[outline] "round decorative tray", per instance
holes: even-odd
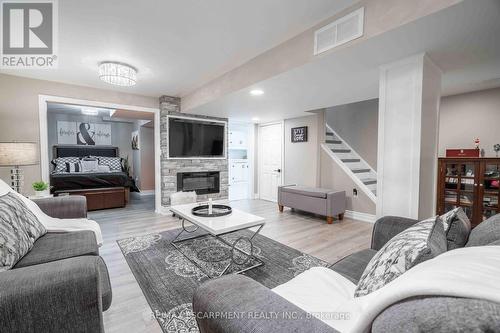
[[[218,204],[213,204],[212,207],[212,214],[209,214],[209,209],[208,205],[202,205],[192,208],[192,214],[196,216],[205,217],[218,217],[228,215],[232,213],[232,208],[229,206]]]

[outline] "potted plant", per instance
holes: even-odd
[[[45,197],[50,195],[49,186],[49,184],[43,181],[33,182],[32,186],[35,191],[36,198],[37,197]]]

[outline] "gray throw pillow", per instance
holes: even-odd
[[[471,229],[471,223],[469,219],[465,213],[462,208],[458,207],[455,218],[452,220],[446,233],[448,248],[450,250],[464,247],[468,240]]]
[[[18,196],[11,192],[0,197],[0,272],[11,269],[32,247],[35,241],[40,237],[46,233],[46,229]]]
[[[433,258],[447,250],[446,237],[444,231],[443,223],[439,217],[435,217],[419,222],[395,236],[386,244],[377,253],[370,261],[360,279],[354,294],[355,297],[363,296],[381,288],[418,264],[429,259]]]
[[[457,208],[451,210],[440,216],[441,219],[443,223],[445,232],[447,232],[453,220],[455,219],[457,212],[460,208],[461,207],[457,207]]]
[[[440,216],[443,222],[445,233],[446,234],[448,250],[464,247],[467,242],[470,233],[471,227],[471,223],[467,216],[461,207],[458,207]]]
[[[485,221],[482,222],[471,231],[466,247],[477,246],[482,246],[487,245],[500,239],[500,214],[492,216]]]

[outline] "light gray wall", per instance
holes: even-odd
[[[327,108],[325,111],[327,124],[335,131],[375,170],[377,169],[377,153],[378,131],[378,99],[364,101],[338,106]]]
[[[499,129],[500,119],[500,88],[492,89],[469,93],[445,97],[441,98],[439,137],[439,156],[445,156],[446,149],[453,148],[474,148],[473,141],[478,136],[481,142],[480,147],[485,150],[485,157],[496,157],[495,153],[493,149],[494,144],[500,143],[500,133]]]
[[[317,185],[317,174],[318,152],[319,145],[318,142],[318,124],[317,115],[296,118],[285,120],[284,129],[285,133],[284,155],[285,159],[284,164],[284,184],[299,184],[313,187]],[[291,129],[295,127],[300,127],[303,126],[308,126],[308,141],[303,143],[291,143]]]
[[[375,215],[376,213],[376,206],[366,194],[361,190],[358,187],[346,173],[334,162],[331,159],[322,149],[320,155],[321,162],[320,187],[325,188],[332,189],[336,191],[346,191],[346,209],[348,210]],[[358,197],[353,197],[353,189],[357,189]]]
[[[154,190],[155,186],[155,177],[154,154],[154,128],[142,126],[140,128],[140,159],[141,163],[140,174],[140,180],[141,190]]]
[[[103,121],[102,117],[96,116],[90,116],[70,114],[50,112],[50,110],[47,114],[48,141],[49,153],[49,161],[53,159],[53,151],[52,147],[57,144],[57,121],[72,121],[79,122],[102,123],[111,124],[111,139],[112,145],[118,147],[120,156],[121,157],[125,158],[129,155],[129,163],[133,166],[133,156],[131,146],[131,133],[133,129],[133,124],[125,122],[109,122]]]

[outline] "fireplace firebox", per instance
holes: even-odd
[[[216,171],[212,172],[183,172],[177,173],[177,191],[195,191],[199,195],[203,194],[220,193],[220,172]]]

